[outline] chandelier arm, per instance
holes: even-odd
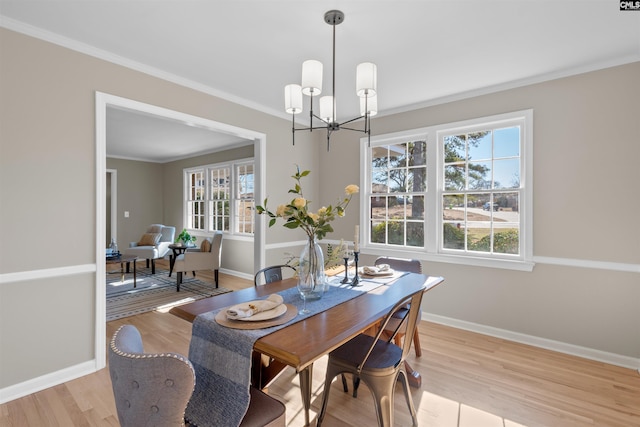
[[[312,129],[309,127],[305,127],[307,128],[294,128],[293,130],[294,132],[299,131],[309,131]]]
[[[326,125],[328,125],[332,122],[327,121],[320,117],[314,114],[312,117],[313,118],[315,118],[319,120],[325,124]]]
[[[368,132],[367,131],[363,129],[359,129],[347,127],[340,127],[340,130],[346,130],[359,132],[364,133]]]
[[[348,124],[363,118],[366,120],[366,115],[362,115],[364,116],[361,116],[351,119],[339,124],[340,126],[341,127],[346,124]]]

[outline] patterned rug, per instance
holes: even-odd
[[[154,310],[165,312],[176,306],[211,296],[230,292],[230,290],[221,287],[216,289],[214,283],[207,283],[194,278],[189,274],[184,274],[180,292],[176,292],[176,273],[172,274],[172,277],[168,277],[168,270],[156,267],[156,275],[150,274],[150,269],[138,268],[136,283],[136,288],[133,287],[133,273],[126,274],[122,282],[120,271],[108,272],[106,278],[106,320],[110,321]]]

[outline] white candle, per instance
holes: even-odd
[[[354,252],[359,252],[359,225],[356,225],[355,227],[354,246]]]

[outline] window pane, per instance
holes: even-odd
[[[468,189],[472,190],[485,189],[491,189],[491,162],[469,162],[468,167]]]
[[[470,133],[467,138],[468,145],[469,159],[470,161],[477,160],[484,160],[492,158],[492,132],[488,131]]]
[[[443,222],[443,247],[447,249],[464,249],[464,236],[465,232],[460,223]]]
[[[396,221],[391,221],[387,223],[388,231],[388,243],[395,245],[404,245],[405,233],[405,229],[404,222]]]
[[[415,141],[408,144],[409,160],[408,166],[426,166],[426,154],[427,156],[426,147],[426,141]]]
[[[389,145],[389,157],[388,161],[389,163],[389,167],[405,167],[407,164],[406,143],[401,144],[393,145]]]
[[[377,221],[372,221],[371,231],[370,229],[371,241],[373,243],[382,243],[382,244],[386,243],[386,233],[385,222],[381,221]]]
[[[424,247],[424,222],[408,222],[407,225],[407,245],[414,247]]]
[[[408,186],[407,191],[412,192],[424,192],[427,187],[427,182],[426,167],[418,167],[409,169]]]
[[[520,157],[520,126],[507,128],[499,129],[494,130],[495,139],[494,144],[494,158],[509,157]]]
[[[444,138],[444,148],[445,154],[444,159],[445,163],[449,163],[462,161],[466,161],[467,157],[466,152],[466,135],[455,135],[453,136],[448,136]]]
[[[456,165],[451,165],[445,166],[444,171],[444,176],[445,190],[448,191],[462,190],[465,189],[466,180],[465,169],[466,169],[464,164],[458,164]]]
[[[494,163],[494,181],[493,188],[497,189],[514,188],[519,188],[520,184],[520,163],[518,158],[511,159],[495,160]]]
[[[412,219],[417,220],[424,220],[425,204],[425,200],[424,196],[420,196],[414,195],[409,199],[407,203],[408,211],[407,216]]]

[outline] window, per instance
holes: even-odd
[[[370,207],[371,205],[371,242],[392,245],[405,246],[424,247],[425,206],[426,168],[426,141],[410,141],[372,147]]]
[[[365,148],[362,184],[364,201],[369,205],[364,212],[368,224],[365,241],[370,248],[392,251],[404,256],[416,257],[416,252],[423,253],[422,258],[448,262],[522,269],[532,269],[531,216],[531,191],[532,141],[532,111],[524,111],[372,138],[371,146]]]
[[[191,230],[199,230],[205,232],[221,231],[238,234],[253,234],[254,229],[253,214],[255,204],[254,199],[254,166],[253,161],[244,161],[204,166],[185,170],[185,215],[186,227]]]
[[[236,210],[236,224],[238,233],[253,233],[254,227],[255,210],[254,187],[254,168],[253,163],[236,166]]]

